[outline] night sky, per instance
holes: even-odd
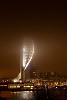
[[[0,0],[0,77],[16,76],[19,72],[20,60],[20,52],[22,47],[23,39],[27,37],[28,38],[32,38],[34,42],[35,48],[35,52],[34,57],[32,61],[32,63],[36,64],[37,66],[38,71],[48,72],[53,71],[59,73],[67,73],[67,4],[64,2],[58,2],[52,1],[54,2],[48,1],[44,2],[41,0],[25,0],[22,2],[17,2],[6,0]]]

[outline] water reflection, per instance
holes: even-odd
[[[12,100],[35,100],[34,95],[32,91],[23,91],[19,92],[12,92]]]

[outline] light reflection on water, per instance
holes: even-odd
[[[12,96],[12,100],[35,100],[34,96],[33,91],[22,91],[20,92],[11,92]]]

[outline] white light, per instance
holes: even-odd
[[[57,85],[55,88],[58,89]]]
[[[16,78],[15,80],[14,78],[14,82],[17,82]]]

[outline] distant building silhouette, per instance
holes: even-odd
[[[30,70],[30,78],[32,79],[36,79],[37,77],[37,70],[36,65],[31,65]]]
[[[49,79],[47,80],[51,79],[54,80],[62,78],[61,77],[61,75],[56,73],[57,72],[40,72],[40,76],[39,74],[40,78],[45,79]]]

